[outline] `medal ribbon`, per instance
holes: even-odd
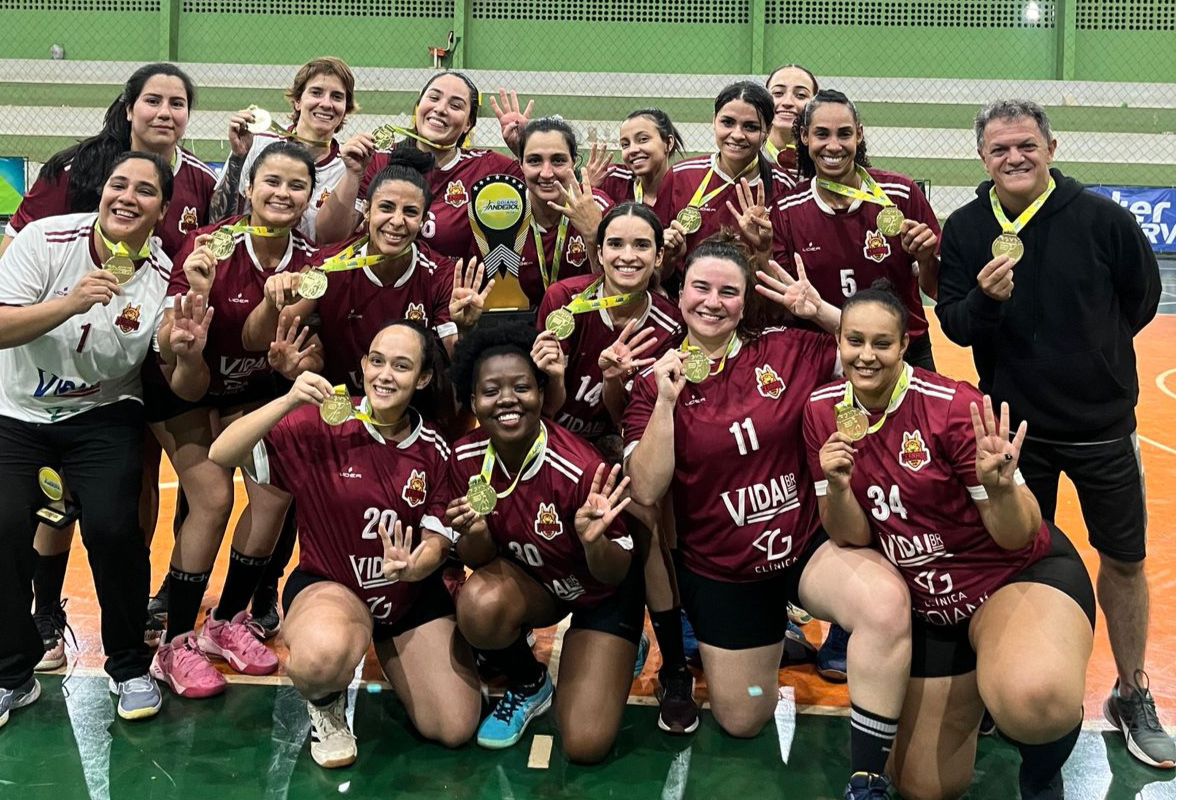
[[[552,283],[557,282],[569,221],[564,213],[558,223],[551,268],[549,275],[547,273],[543,241],[540,231],[535,231],[535,249],[544,288],[548,288]],[[527,194],[526,202],[532,217],[532,204]]]
[[[422,136],[413,128],[409,128],[388,124],[379,126],[395,134],[410,138],[431,148],[444,151],[457,148],[457,144],[438,144]]]
[[[888,403],[880,420],[868,427],[867,434],[872,434],[881,429],[889,415],[897,409],[909,389],[912,367],[906,364],[905,368],[901,371]],[[864,412],[868,411],[854,398],[852,383],[847,379],[843,400],[835,405],[835,412],[841,412],[858,405]]]
[[[765,148],[770,158],[777,163],[781,149],[768,139],[765,144]],[[781,150],[796,150],[796,146],[793,142],[792,144],[788,144]]]
[[[641,178],[634,178],[633,191],[635,201],[640,203],[643,202],[644,194],[644,189]]]
[[[506,498],[513,492],[519,483],[523,472],[538,456],[546,446],[547,434],[545,426],[539,423],[540,430],[537,437],[526,454],[520,467],[516,472],[510,485],[507,489],[496,495],[497,500]],[[489,441],[478,478],[486,484],[490,485],[497,456],[494,445]]]
[[[1044,204],[1056,187],[1055,181],[1052,177],[1045,191],[1038,197],[1019,215],[1015,221],[1009,221],[1000,203],[994,185],[989,192],[989,198],[994,215],[1004,234],[1017,234],[1025,227]]]
[[[617,307],[639,301],[645,297],[644,291],[599,297],[599,290],[603,283],[603,278],[599,278],[578,294],[574,296],[568,305],[563,308],[569,312],[575,315],[592,311]]]
[[[736,332],[731,338],[727,345],[716,370],[709,374],[710,376],[719,374],[723,371],[727,359],[739,340]],[[695,351],[702,352],[700,347],[690,344],[689,337],[685,337],[680,346],[680,350],[684,352]]]
[[[817,180],[818,187],[837,194],[859,200],[873,203],[886,207],[894,206],[894,203],[863,167],[859,166],[855,168],[865,190],[848,186],[821,178]]]
[[[290,229],[286,228],[273,228],[265,226],[258,226],[250,225],[246,219],[233,224],[222,225],[219,229],[233,235],[245,232],[253,236],[268,238],[280,238],[290,234]]]
[[[402,423],[403,419],[395,423],[386,423],[376,419],[370,414],[370,405],[368,400],[365,395],[359,407],[356,406],[349,417],[374,426],[383,428],[394,427]],[[345,384],[336,386],[333,390],[335,395],[339,395],[349,398],[349,392]]]
[[[735,184],[744,176],[757,169],[759,160],[757,156],[734,177],[730,183],[722,183],[721,186],[706,194],[707,188],[715,173],[715,166],[710,166],[704,178],[687,205],[693,208],[701,208],[727,188]]]
[[[109,250],[111,257],[127,257],[133,260],[143,260],[150,256],[150,246],[149,237],[143,242],[142,246],[136,255],[132,254],[127,244],[123,242],[115,242],[107,238],[100,226],[99,219],[97,219],[94,229],[101,239],[105,247]]]
[[[389,259],[390,258],[382,255],[354,255],[354,253],[367,244],[368,238],[364,237],[328,258],[314,269],[327,273],[347,271],[374,265]],[[410,247],[410,253],[416,249],[415,241]]]

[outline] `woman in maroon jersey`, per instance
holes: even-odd
[[[220,602],[207,619],[198,638],[193,632],[203,593],[233,506],[232,473],[209,458],[208,449],[214,437],[232,420],[275,396],[278,391],[265,353],[246,350],[241,334],[245,318],[260,300],[268,274],[307,267],[316,249],[296,229],[309,201],[316,167],[306,149],[288,141],[269,145],[252,166],[249,193],[250,212],[247,218],[231,218],[191,235],[171,280],[171,292],[195,291],[205,295],[215,314],[205,350],[206,374],[198,376],[199,390],[207,392],[200,403],[176,402],[151,425],[172,462],[184,490],[197,501],[191,505],[172,552],[166,633],[152,665],[152,673],[183,697],[208,697],[224,691],[225,680],[208,662],[204,654],[219,655],[240,672],[265,675],[279,665],[273,653],[257,641],[245,608],[274,547],[290,498],[254,485],[246,485],[249,506],[239,520],[230,554],[230,565]],[[170,353],[163,353],[168,371],[173,367]],[[222,252],[222,237],[231,250]]]
[[[432,332],[408,320],[380,329],[362,358],[365,397],[344,398],[339,426],[323,421],[335,391],[327,380],[309,371],[299,376],[289,393],[233,422],[212,445],[211,457],[226,468],[247,464],[253,479],[296,497],[301,562],[288,579],[283,595],[286,617],[281,634],[289,649],[288,675],[306,700],[313,727],[312,756],[323,767],[345,766],[355,760],[358,746],[346,718],[346,691],[372,642],[385,674],[419,734],[448,747],[458,747],[472,737],[480,711],[479,684],[470,651],[455,625],[454,606],[437,572],[450,549],[451,532],[442,522],[448,497],[448,446],[419,410],[429,411],[437,395],[429,393],[445,372]]]
[[[589,175],[594,176],[598,168],[603,177],[592,177],[593,183],[617,203],[633,200],[651,207],[655,206],[662,181],[670,169],[672,157],[681,155],[684,151],[683,139],[677,128],[665,112],[657,108],[652,107],[631,111],[619,128],[619,141],[622,164],[603,168],[606,159],[601,148],[596,148],[588,163]]]
[[[818,90],[816,75],[806,68],[795,64],[785,64],[772,71],[765,80],[765,85],[773,100],[775,114],[765,146],[766,153],[771,162],[783,168],[794,178],[797,166],[797,147],[793,126],[802,114],[805,106]]]
[[[780,263],[790,266],[797,253],[803,258],[809,279],[830,302],[840,307],[856,290],[886,276],[904,299],[909,311],[911,346],[905,355],[908,362],[932,371],[934,364],[926,317],[922,307],[921,291],[936,299],[940,230],[934,211],[918,186],[907,176],[870,167],[863,130],[854,104],[840,91],[821,90],[807,103],[796,125],[799,176],[804,183],[770,210],[766,234],[757,245],[760,261],[771,255]]]
[[[456,443],[451,461],[451,494],[457,498],[447,508],[447,518],[457,534],[456,551],[474,571],[457,596],[458,621],[464,635],[509,677],[508,690],[480,727],[476,742],[491,749],[515,745],[531,720],[548,709],[555,691],[545,668],[537,662],[521,634],[524,628],[552,626],[570,613],[573,620],[563,642],[558,680],[557,716],[567,759],[590,764],[605,758],[617,734],[631,683],[637,643],[642,631],[644,597],[642,572],[633,566],[633,543],[619,515],[629,502],[619,467],[608,467],[593,446],[541,416],[546,376],[532,361],[533,331],[524,325],[504,323],[466,337],[456,351],[452,375],[458,396],[471,407],[481,427]]]
[[[905,363],[908,308],[884,281],[846,300],[840,321],[839,354],[847,379],[816,391],[805,411],[804,432],[823,525],[838,544],[876,548],[894,563],[909,584],[913,613],[911,674],[893,758],[892,774],[905,797],[960,797],[973,778],[978,723],[986,705],[1000,728],[1021,750],[1020,790],[1022,798],[1063,798],[1061,770],[1080,732],[1086,669],[1092,646],[1095,606],[1089,575],[1069,539],[1045,519],[1017,467],[1026,426],[1022,421],[1011,440],[1006,403],[996,421],[990,401],[971,385]],[[1038,655],[1036,674],[1026,666],[1031,652]],[[853,424],[840,424],[844,414]]]
[[[455,71],[437,72],[421,90],[413,114],[412,133],[401,143],[434,155],[437,165],[426,174],[433,197],[421,234],[436,251],[450,258],[468,258],[473,240],[466,209],[472,186],[486,176],[499,173],[521,177],[517,161],[492,150],[467,148],[467,141],[477,121],[480,104],[480,91],[466,74]],[[317,220],[317,240],[322,243],[345,240],[355,231],[363,217],[366,193],[375,174],[388,165],[389,151],[377,151],[372,137],[357,133],[342,147],[342,156],[346,163],[346,173],[320,210]]]
[[[838,310],[823,301],[802,276],[794,281],[777,265],[756,286],[747,250],[735,240],[722,236],[708,240],[690,253],[679,304],[688,333],[681,350],[671,350],[638,377],[622,423],[633,499],[648,506],[670,495],[678,546],[675,564],[683,606],[699,640],[713,715],[724,730],[737,737],[754,737],[774,715],[788,599],[798,596],[803,607],[854,632],[847,665],[851,700],[851,765],[854,772],[882,773],[900,712],[909,662],[909,597],[903,581],[882,556],[865,549],[842,549],[831,543],[820,525],[803,449],[801,417],[811,391],[834,375],[836,348],[831,335],[793,328],[754,329],[747,302],[761,293],[828,330],[836,329]]]

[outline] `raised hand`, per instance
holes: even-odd
[[[661,399],[674,405],[686,382],[684,374],[682,356],[678,350],[672,349],[664,353],[654,364],[653,370],[660,400]]]
[[[317,347],[315,339],[309,340],[310,331],[307,326],[300,328],[301,318],[295,315],[289,323],[282,314],[277,323],[275,339],[270,345],[267,357],[268,363],[274,370],[287,377],[293,376],[299,371],[304,360],[313,354]]]
[[[383,554],[381,567],[384,577],[390,580],[413,582],[421,580],[428,576],[433,570],[417,568],[419,557],[426,547],[426,541],[422,540],[414,550],[412,546],[414,532],[412,526],[405,526],[397,520],[390,530],[386,524],[381,521],[378,530],[383,549]],[[401,536],[397,539],[394,535],[396,528],[401,528]]]
[[[574,522],[575,529],[582,542],[589,544],[597,542],[612,523],[631,501],[627,491],[630,480],[627,476],[617,483],[617,479],[621,470],[620,465],[612,465],[605,480],[606,465],[602,464],[597,467],[586,503],[576,511]]]
[[[202,353],[206,344],[209,326],[213,317],[213,308],[207,306],[205,297],[197,292],[189,292],[186,297],[177,294],[174,299],[174,313],[169,338],[169,349],[177,356],[197,355]]]
[[[566,357],[557,338],[553,332],[546,330],[540,333],[535,340],[531,352],[535,365],[552,379],[564,380],[566,364]]]
[[[607,144],[596,140],[591,146],[588,159],[582,172],[587,176],[590,185],[595,186],[602,182],[607,175],[613,159],[612,154],[607,152]]]
[[[819,459],[822,470],[831,487],[841,490],[849,490],[854,462],[854,452],[852,440],[845,434],[835,430],[822,446],[819,452]]]
[[[936,233],[926,223],[919,223],[910,219],[906,219],[903,224],[901,232],[901,245],[903,250],[919,262],[926,262],[935,255],[938,240]]]
[[[797,272],[796,277],[791,276],[774,260],[767,261],[770,273],[760,270],[756,272],[759,282],[754,286],[758,293],[789,310],[792,314],[803,319],[810,319],[816,316],[822,307],[823,301],[817,289],[809,282],[800,254],[795,252],[794,256]]]
[[[306,371],[297,377],[287,394],[287,399],[292,409],[306,404],[319,406],[326,398],[331,397],[334,393],[332,384],[326,379],[315,372]]]
[[[682,262],[687,248],[686,232],[680,222],[673,219],[670,224],[664,228],[664,252],[663,263],[668,263],[674,260]]]
[[[612,380],[625,381],[640,369],[655,363],[655,358],[640,357],[657,345],[654,328],[646,328],[636,334],[632,333],[637,320],[632,320],[626,324],[616,340],[600,353],[598,361],[604,380]]]
[[[215,278],[215,272],[219,263],[207,246],[212,234],[202,234],[195,237],[194,248],[183,263],[182,267],[189,284],[190,289],[208,296]]]
[[[227,132],[228,139],[233,155],[244,158],[247,156],[253,144],[254,134],[250,132],[248,126],[253,120],[253,114],[250,110],[246,109],[235,113],[230,117]]]
[[[375,152],[374,140],[368,134],[359,132],[353,135],[340,148],[340,156],[346,167],[347,172],[360,177],[368,166]]]
[[[1027,428],[1027,423],[1022,420],[1011,442],[1009,438],[1009,408],[1007,402],[1002,402],[999,423],[995,418],[990,397],[985,395],[983,399],[984,408],[982,418],[977,404],[973,401],[969,407],[977,446],[976,463],[976,473],[981,485],[990,493],[999,493],[1015,487],[1015,474]]]
[[[758,254],[770,254],[772,247],[773,229],[765,203],[765,187],[760,183],[757,189],[751,186],[745,177],[734,185],[738,204],[737,208],[731,201],[726,201],[726,206],[737,221],[743,240]]]
[[[517,92],[501,88],[498,93],[500,100],[498,104],[495,97],[490,97],[489,101],[493,112],[500,124],[502,137],[509,148],[514,153],[518,152],[520,135],[530,118],[534,107],[534,100],[530,100],[522,112]]]
[[[455,265],[454,281],[449,309],[452,321],[463,331],[473,327],[479,320],[484,310],[487,298],[495,285],[496,279],[490,279],[481,292],[480,288],[485,274],[485,268],[472,257],[464,268],[463,262],[460,258]]]
[[[555,185],[559,192],[559,202],[549,201],[548,205],[568,218],[577,231],[581,233],[586,241],[594,243],[597,230],[602,216],[602,212],[594,197],[588,173],[584,171],[582,175],[582,182],[576,180],[573,174],[569,179],[570,185],[565,188],[561,182],[556,181]]]
[[[114,275],[106,270],[94,270],[85,274],[70,291],[67,298],[70,303],[74,314],[85,313],[97,303],[107,306],[114,296],[121,293],[120,285]]]

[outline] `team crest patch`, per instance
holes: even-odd
[[[466,204],[468,200],[467,192],[461,179],[449,182],[444,194],[444,200],[448,206],[459,208]]]
[[[910,433],[904,431],[899,456],[899,463],[914,472],[918,472],[931,461],[931,455],[923,440],[919,429]]]
[[[772,399],[778,399],[786,388],[785,384],[769,364],[765,364],[761,367],[755,367],[755,371],[758,391],[761,396]]]
[[[410,303],[406,312],[405,316],[407,320],[414,321],[423,322],[427,319],[423,303]]]
[[[415,508],[425,502],[427,494],[426,472],[413,469],[402,491],[402,497],[410,506]]]
[[[135,307],[132,303],[128,303],[122,311],[115,321],[116,326],[120,329],[123,334],[130,334],[136,331],[140,328],[140,320],[141,304]]]
[[[587,258],[587,252],[582,237],[579,235],[570,237],[566,247],[566,259],[568,263],[576,267],[581,267]]]
[[[195,229],[198,225],[198,218],[197,209],[192,206],[185,206],[178,222],[178,229],[181,234],[187,234],[190,230]]]
[[[535,532],[547,541],[552,540],[563,532],[563,525],[553,503],[546,504],[540,503],[535,524]]]
[[[891,255],[891,248],[889,243],[886,238],[877,230],[868,230],[865,237],[863,252],[865,257],[878,263],[882,262]]]

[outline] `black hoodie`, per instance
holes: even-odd
[[[978,186],[976,198],[950,215],[943,229],[937,315],[947,336],[958,344],[971,347],[982,390],[990,394],[998,409],[1001,400],[1010,403],[1013,426],[1026,419],[1030,437],[1063,442],[1107,441],[1131,434],[1136,426],[1134,412],[1139,390],[1133,336],[1154,318],[1162,288],[1156,259],[1133,214],[1109,199],[1086,191],[1081,183],[1052,168],[1056,188],[1043,207],[1019,234],[1026,250],[1014,270],[1014,292],[1003,302],[988,298],[978,286],[977,275],[991,257],[991,242],[1002,232],[989,203],[990,180]],[[1010,221],[1017,214],[1005,208]]]

